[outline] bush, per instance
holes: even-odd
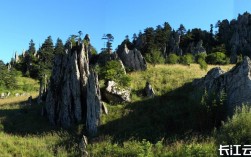
[[[230,60],[224,53],[220,52],[217,52],[209,54],[206,58],[206,62],[209,64],[217,64],[222,65],[229,64],[230,62]]]
[[[146,61],[154,65],[158,64],[162,64],[166,61],[165,60],[161,52],[157,50],[152,53],[150,53],[146,54]]]
[[[179,56],[178,56],[175,54],[170,54],[167,58],[167,63],[172,64],[177,64],[179,61]]]
[[[219,131],[217,135],[217,137],[219,144],[238,144],[242,145],[249,144],[251,143],[251,110],[249,106],[244,105],[243,107],[239,108],[236,109],[235,113],[231,119],[229,118],[226,123],[223,123],[223,124]]]
[[[104,81],[108,81],[112,80],[116,82],[121,86],[129,86],[130,84],[130,79],[126,74],[124,69],[119,61],[115,60],[107,62],[105,66],[100,68],[100,78],[106,80]]]
[[[181,57],[181,63],[185,65],[191,65],[189,64],[194,63],[194,58],[192,54],[187,54]]]
[[[198,64],[200,65],[200,69],[205,70],[207,70],[208,65],[207,65],[206,61],[201,58],[198,59]]]
[[[195,58],[195,59],[198,64],[199,59],[206,60],[207,54],[205,53],[200,53],[196,55]]]

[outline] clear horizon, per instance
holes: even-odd
[[[108,2],[104,0],[97,0],[85,2],[79,0],[75,0],[70,2],[65,0],[61,1],[57,0],[53,1],[46,0],[42,1],[33,1],[25,0],[19,1],[10,0],[1,3],[0,10],[1,23],[0,30],[0,59],[6,63],[10,61],[16,51],[20,55],[23,50],[27,50],[31,39],[35,42],[37,50],[48,36],[52,36],[55,45],[57,37],[61,38],[65,42],[68,37],[73,34],[77,34],[81,30],[84,34],[90,34],[92,45],[99,51],[104,45],[104,41],[101,40],[103,34],[110,33],[114,36],[113,50],[124,40],[127,34],[131,38],[134,33],[138,33],[148,27],[152,27],[156,28],[157,25],[161,25],[165,22],[168,22],[172,28],[177,29],[181,23],[188,29],[196,28],[200,28],[204,30],[209,30],[211,24],[215,25],[218,20],[226,19],[231,20],[247,11],[251,14],[251,1],[247,0],[212,0],[210,1],[192,0],[184,2],[171,0],[158,0],[154,1],[148,0],[144,1],[135,1],[131,0],[123,1],[109,0]]]

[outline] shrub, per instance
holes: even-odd
[[[179,61],[179,56],[178,56],[175,54],[170,54],[167,58],[167,63],[172,64],[177,64]]]
[[[207,65],[206,61],[201,58],[198,59],[198,64],[200,65],[200,69],[205,70],[207,70],[208,65]]]
[[[229,59],[224,53],[220,52],[217,52],[209,54],[206,58],[206,62],[209,64],[218,64],[222,65],[229,64],[230,60]]]
[[[147,62],[148,62],[154,65],[158,64],[162,64],[166,61],[165,60],[161,52],[157,50],[156,50],[152,53],[150,53],[146,54],[146,58]]]
[[[226,123],[223,123],[223,124],[219,131],[217,135],[218,142],[221,144],[238,144],[242,145],[249,144],[251,143],[251,110],[249,106],[243,105],[245,106],[240,107],[236,109],[235,113],[231,119],[229,118]]]
[[[181,57],[181,63],[185,65],[189,65],[194,62],[194,58],[192,54],[187,54]]]
[[[201,59],[206,60],[207,54],[205,53],[200,53],[196,55],[195,58],[195,59],[198,64],[199,59]]]
[[[112,80],[116,82],[121,86],[129,86],[130,84],[130,78],[126,75],[125,71],[122,66],[120,62],[116,60],[111,61],[107,62],[105,66],[101,68],[100,73],[100,78],[105,80],[106,81]]]

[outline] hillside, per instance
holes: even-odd
[[[193,90],[189,84],[195,78],[203,77],[207,72],[200,69],[198,64],[193,64],[189,66],[177,65],[163,65],[149,66],[148,70],[140,72],[133,72],[128,75],[131,79],[132,97],[132,103],[127,103],[112,105],[107,104],[109,115],[102,115],[98,136],[89,142],[88,151],[91,156],[153,156],[153,154],[164,155],[203,155],[210,153],[215,155],[217,146],[210,132],[214,129],[208,123],[204,124],[208,117],[202,116],[203,110],[199,103],[195,103],[195,100],[192,94]],[[48,122],[46,118],[41,116],[41,105],[37,105],[35,100],[33,106],[26,106],[23,99],[16,100],[12,98],[8,98],[4,100],[0,99],[0,127],[0,153],[6,156],[79,156],[78,144],[82,129],[82,125],[77,126],[67,131],[51,126]],[[151,83],[157,94],[153,99],[145,98],[140,94],[147,80]],[[229,70],[233,65],[221,66],[223,70]],[[209,66],[209,70],[215,66]],[[29,81],[30,83],[35,81]]]

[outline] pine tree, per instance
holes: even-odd
[[[102,49],[109,53],[113,52],[112,51],[112,43],[114,39],[113,35],[111,34],[104,34],[102,38],[103,40],[107,40],[106,44],[106,48]]]
[[[52,67],[52,63],[54,55],[54,49],[53,42],[51,36],[48,36],[44,43],[42,44],[40,54],[41,52],[40,57],[42,62],[47,65],[48,68],[51,68]]]
[[[59,38],[58,38],[55,46],[54,53],[55,54],[64,54],[64,45],[61,39]]]
[[[33,40],[32,38],[29,44],[29,47],[28,52],[31,56],[32,55],[36,52],[35,46],[35,42],[34,44]]]

